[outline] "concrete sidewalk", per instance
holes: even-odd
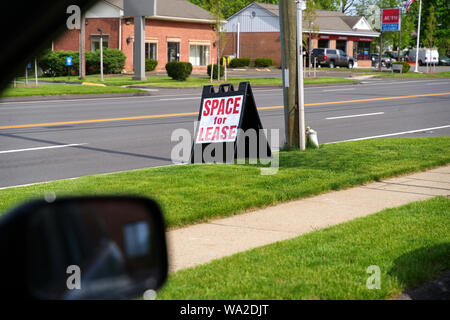
[[[167,237],[169,248],[169,268],[171,272],[201,264],[236,253],[269,244],[274,242],[296,237],[314,230],[334,225],[360,217],[375,213],[384,209],[400,206],[410,202],[423,200],[440,195],[450,196],[450,165],[418,173],[385,180],[341,191],[332,192],[300,200],[293,201],[227,218],[214,220],[209,223],[203,223],[167,232]]]

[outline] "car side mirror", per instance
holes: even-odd
[[[80,197],[58,199],[52,202],[40,200],[23,205],[6,215],[0,222],[0,254],[2,263],[0,267],[0,282],[1,294],[12,298],[23,297],[29,299],[123,299],[140,297],[146,290],[156,290],[162,286],[167,277],[168,268],[164,221],[158,205],[150,199],[133,197]]]

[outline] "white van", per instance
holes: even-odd
[[[432,64],[436,64],[436,66],[439,62],[439,54],[437,49],[433,49],[423,48],[424,49],[419,49],[419,60],[418,58],[419,65]],[[410,49],[408,55],[409,61],[415,62],[416,60],[416,50],[414,49]]]

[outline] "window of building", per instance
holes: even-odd
[[[145,57],[146,59],[150,59],[157,60],[157,43],[145,43]]]
[[[167,61],[170,62],[176,61],[180,61],[180,43],[178,42],[168,42],[167,47],[167,52],[168,56]]]
[[[359,42],[354,42],[354,50],[353,55],[355,58],[356,56],[358,60],[370,60],[371,46],[371,42],[367,42],[357,41]]]
[[[91,35],[91,51],[95,51],[100,49],[100,35]],[[109,36],[107,36],[103,35],[103,48],[109,48]]]
[[[328,48],[329,46],[329,40],[327,39],[319,39],[318,42],[318,48]]]
[[[341,50],[345,53],[347,52],[347,41],[345,40],[336,40],[336,49]]]
[[[190,55],[189,59],[190,63],[194,66],[205,66],[210,63],[210,46],[208,45],[190,45]]]

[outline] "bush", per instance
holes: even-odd
[[[126,56],[121,50],[104,48],[103,51],[103,69],[105,74],[117,74],[121,73],[125,65]],[[100,50],[96,50],[95,52],[87,51],[86,54],[86,74],[96,74],[100,73]]]
[[[230,61],[230,67],[233,68],[241,67],[245,67],[250,65],[250,58],[235,58]]]
[[[158,61],[153,59],[146,59],[145,62],[145,71],[151,71],[155,70],[156,67],[158,63]]]
[[[78,75],[79,67],[79,53],[76,51],[47,51],[38,59],[39,65],[42,69],[45,76],[65,76],[68,72],[68,68],[65,64],[65,60],[67,56],[71,56],[73,59],[73,64],[71,68],[71,75]],[[114,74],[121,73],[124,67],[126,58],[123,52],[117,49],[111,49],[105,48],[103,53],[104,74]],[[98,50],[94,52],[88,51],[86,53],[86,74],[96,74],[100,73],[100,51]]]
[[[168,75],[168,76],[175,80],[184,81],[189,77],[192,72],[192,64],[188,62],[168,62],[165,67]]]
[[[254,61],[255,67],[269,67],[273,65],[273,60],[270,58],[256,58]]]
[[[407,73],[409,71],[410,67],[410,66],[407,62],[403,61],[396,61],[398,62],[393,62],[392,65],[397,64],[401,64],[402,66],[402,73]]]
[[[108,49],[108,48],[103,50],[103,54],[104,72],[107,74],[120,74],[123,70],[125,65],[126,57],[124,53],[120,50],[116,49]],[[100,63],[100,53],[98,50],[98,60]],[[97,50],[95,53],[97,54]],[[98,65],[100,64],[99,62]]]
[[[213,79],[218,79],[218,74],[217,70],[218,70],[217,64],[213,65]],[[220,77],[223,77],[224,75],[224,66],[220,65]],[[207,72],[209,77],[211,77],[211,65],[208,65],[207,68]]]
[[[71,75],[78,75],[79,57],[78,52],[74,51],[52,51],[48,50],[38,59],[38,63],[42,70],[45,76],[64,76],[68,74],[68,68],[65,64],[67,55],[73,57],[73,64],[71,68]]]

